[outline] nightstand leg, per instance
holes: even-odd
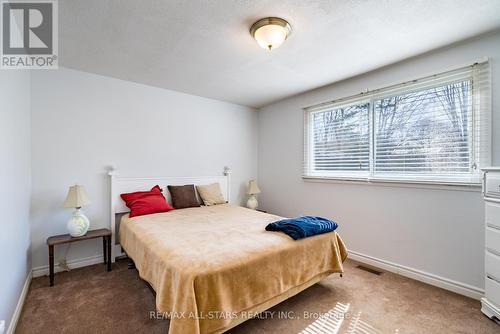
[[[103,237],[102,239],[103,243],[103,259],[105,265],[107,262],[107,247],[106,243],[107,237]]]
[[[54,247],[53,245],[49,245],[49,276],[50,286],[52,287],[54,284]]]
[[[111,236],[108,236],[107,239],[107,270],[110,271],[111,271],[111,240]]]

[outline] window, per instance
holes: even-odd
[[[488,63],[484,62],[411,82],[367,92],[360,95],[307,108],[305,122],[305,177],[362,179],[377,180],[476,184],[480,182],[480,167],[489,163],[490,138],[489,127],[490,108]]]
[[[342,171],[369,171],[369,103],[365,103],[336,107],[332,109],[319,112],[312,113],[311,117],[313,138],[313,146],[315,170],[319,172]]]

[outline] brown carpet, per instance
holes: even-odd
[[[387,272],[378,275],[359,269],[355,261],[347,261],[344,277],[333,275],[299,294],[273,308],[258,319],[249,320],[228,332],[232,334],[250,333],[343,333],[500,333],[500,326],[483,315],[478,301]],[[16,333],[49,333],[168,333],[168,320],[150,320],[150,311],[154,311],[154,296],[145,283],[139,278],[136,270],[128,270],[126,261],[118,261],[111,272],[105,272],[103,264],[78,269],[65,273],[56,274],[54,287],[49,287],[47,276],[33,279]],[[320,314],[327,314],[316,320]]]

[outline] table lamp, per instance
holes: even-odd
[[[86,234],[89,228],[89,219],[85,216],[80,208],[90,203],[89,199],[87,195],[83,186],[79,185],[75,185],[70,187],[64,205],[65,208],[76,208],[67,224],[67,228],[69,233],[72,237],[78,237],[82,236]]]
[[[247,194],[250,195],[247,202],[247,207],[254,210],[258,208],[258,202],[255,196],[255,195],[260,193],[261,192],[255,180],[250,180],[248,185],[248,189]]]

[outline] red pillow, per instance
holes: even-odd
[[[129,217],[132,217],[150,214],[169,211],[173,209],[168,203],[163,195],[159,186],[155,186],[149,191],[136,192],[132,193],[121,194],[121,198],[126,202],[126,204],[130,209]]]
[[[127,203],[142,197],[145,196],[153,194],[161,194],[161,189],[158,184],[149,191],[140,191],[129,193],[125,193],[120,195],[123,200]]]

